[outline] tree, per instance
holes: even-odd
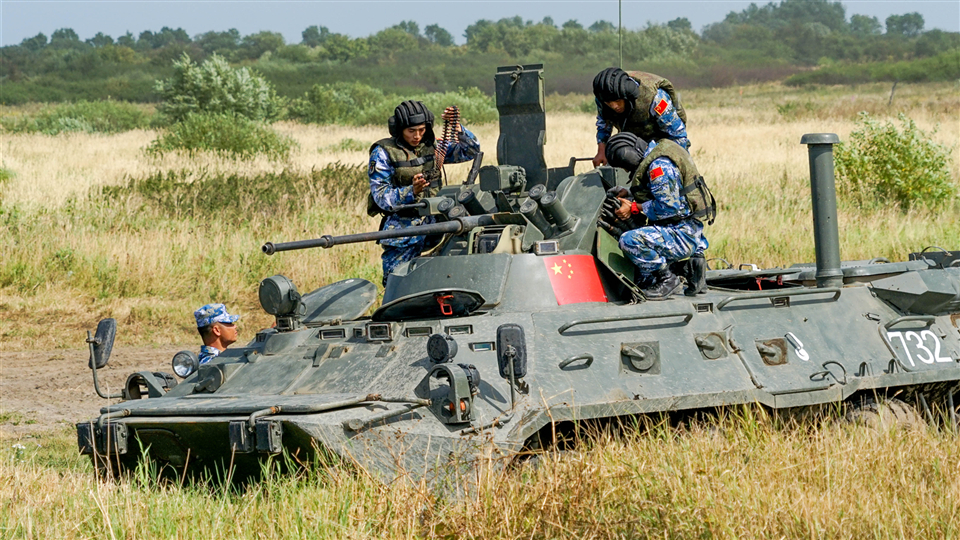
[[[438,46],[447,47],[455,45],[451,34],[448,31],[436,24],[428,25],[424,30],[424,35],[428,41]]]
[[[286,44],[282,34],[276,32],[262,31],[257,33],[244,36],[240,44],[240,49],[241,53],[244,58],[255,59],[260,58],[264,53],[275,51]]]
[[[120,46],[128,47],[132,49],[136,45],[136,41],[133,36],[131,32],[127,31],[123,36],[118,37],[116,43]]]
[[[63,45],[72,46],[80,43],[79,37],[73,29],[69,28],[63,28],[56,30],[51,34],[50,45],[57,45],[61,46]]]
[[[668,28],[678,31],[684,31],[691,32],[693,31],[691,22],[685,17],[681,17],[670,21],[666,24]]]
[[[591,25],[588,30],[594,33],[613,32],[617,30],[616,26],[609,22],[604,20],[598,20]]]
[[[882,30],[881,25],[877,18],[858,14],[851,15],[850,24],[850,29],[852,33],[862,36],[871,35],[879,35]]]
[[[402,30],[413,36],[418,37],[420,36],[419,24],[414,21],[402,21],[393,27]]]
[[[554,21],[551,17],[547,16],[545,17],[544,17],[540,24],[554,27],[556,26]]]
[[[569,20],[562,24],[562,28],[565,30],[583,30],[583,26],[579,22],[575,20]]]
[[[94,47],[100,48],[109,45],[111,45],[115,42],[111,36],[103,34],[102,32],[98,32],[93,38],[86,40],[86,43]]]
[[[924,19],[920,13],[915,12],[902,15],[891,15],[886,20],[886,34],[909,37],[916,37],[921,33],[924,27]]]
[[[47,37],[42,33],[38,33],[37,35],[31,38],[26,38],[22,41],[20,45],[26,49],[32,51],[37,51],[41,49],[47,45]]]
[[[312,25],[306,28],[302,33],[302,39],[301,44],[311,47],[315,47],[323,45],[331,35],[331,33],[327,27],[323,26]]]
[[[234,52],[239,48],[241,37],[239,32],[235,27],[223,32],[209,31],[194,38],[194,43],[202,49],[207,55],[218,54],[224,56]]]

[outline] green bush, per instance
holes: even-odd
[[[279,173],[263,173],[254,177],[236,175],[204,175],[192,181],[193,173],[186,171],[159,171],[146,177],[127,180],[126,185],[103,187],[101,200],[108,206],[119,205],[133,198],[143,206],[175,219],[190,218],[207,218],[212,215],[222,216],[229,221],[235,221],[240,216],[265,213],[272,217],[286,217],[298,215],[314,201],[321,198],[339,205],[363,201],[370,188],[364,166],[345,165],[338,162],[319,169],[313,169],[307,174],[286,169]]]
[[[0,167],[0,187],[14,177],[14,173],[10,170],[4,167]]]
[[[40,133],[51,135],[67,132],[106,133],[115,133],[148,127],[150,120],[149,116],[142,108],[130,103],[107,100],[105,101],[81,101],[74,103],[67,103],[41,109],[36,115],[14,119],[4,119],[2,125],[4,129],[16,133]]]
[[[157,82],[156,89],[163,101],[157,110],[176,122],[183,121],[189,116],[196,113],[231,114],[259,121],[276,119],[280,113],[282,104],[269,83],[246,68],[233,68],[221,57],[215,54],[201,64],[195,64],[185,53],[180,60],[173,62],[174,74],[171,78]]]
[[[891,122],[881,123],[866,113],[860,113],[856,130],[852,132],[848,142],[837,145],[835,152],[836,174],[840,194],[861,206],[872,207],[892,202],[905,209],[915,205],[937,205],[957,195],[957,188],[950,175],[951,150],[934,142],[905,115],[899,115],[900,129]]]
[[[293,100],[290,105],[289,116],[306,123],[354,125],[384,125],[396,106],[405,99],[415,99],[423,101],[432,112],[438,117],[447,106],[458,105],[465,124],[493,122],[498,118],[493,98],[486,95],[477,88],[461,89],[455,92],[437,92],[403,97],[387,94],[380,90],[361,83],[341,83],[315,85],[301,98]],[[437,118],[437,127],[443,121]]]
[[[174,124],[147,147],[147,154],[161,156],[165,153],[183,151],[191,154],[207,151],[242,159],[249,159],[261,154],[272,160],[283,160],[288,158],[291,151],[298,144],[292,139],[277,133],[264,123],[231,114],[190,114],[182,121]]]

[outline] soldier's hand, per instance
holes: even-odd
[[[605,143],[598,143],[598,151],[592,161],[594,168],[607,163],[605,156]]]
[[[629,192],[626,187],[618,186],[614,186],[606,191],[607,197],[621,198],[625,198],[629,196]]]
[[[446,121],[451,121],[456,120],[453,126],[454,134],[456,134],[460,132],[459,114],[455,107],[447,107],[444,111],[442,115],[442,119]]]
[[[621,220],[626,220],[630,218],[631,212],[632,202],[628,200],[623,198],[619,198],[620,202],[620,208],[615,211],[615,215]]]
[[[414,195],[419,195],[429,186],[429,182],[422,173],[414,176],[413,181],[413,187]]]

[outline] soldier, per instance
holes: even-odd
[[[416,210],[396,210],[402,205],[412,204],[422,197],[429,197],[432,192],[429,176],[435,175],[435,136],[433,131],[434,117],[422,102],[409,100],[398,105],[388,123],[390,136],[371,145],[368,173],[370,188],[367,211],[370,216],[382,215],[380,230],[410,227],[434,223],[433,216],[420,217]],[[380,240],[384,250],[382,256],[383,278],[382,284],[386,285],[387,276],[399,265],[420,255],[422,251],[436,244],[424,236]],[[481,150],[477,138],[456,120],[455,108],[447,107],[442,116],[443,120],[454,121],[453,131],[458,141],[447,145],[445,152],[445,163],[459,163],[471,159]]]
[[[204,305],[194,312],[198,330],[203,342],[198,356],[200,364],[207,363],[225,350],[238,339],[238,331],[235,324],[239,316],[229,314],[226,310],[225,305],[221,303]]]
[[[594,167],[606,163],[605,146],[615,126],[620,132],[629,132],[646,141],[672,140],[689,151],[689,142],[686,130],[686,114],[670,81],[657,75],[643,72],[626,72],[619,68],[610,67],[600,72],[592,82],[598,111],[596,124],[597,132],[598,151],[593,161]]]
[[[703,233],[704,223],[713,224],[716,212],[716,204],[713,196],[686,150],[672,140],[666,139],[648,144],[631,133],[620,133],[609,140],[605,150],[605,156],[610,165],[626,169],[630,174],[632,199],[625,188],[613,188],[621,206],[615,212],[617,218],[625,220],[633,216],[645,218],[646,225],[623,233],[618,241],[621,249],[640,271],[641,277],[638,282],[647,300],[662,300],[680,291],[682,284],[675,272],[680,272],[688,282],[686,294],[691,295],[701,292],[705,289],[706,262],[703,255],[709,244]]]

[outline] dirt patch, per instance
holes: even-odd
[[[87,349],[72,350],[31,351],[0,353],[0,438],[19,437],[67,425],[98,416],[101,407],[120,400],[105,400],[96,395],[91,373],[87,366],[89,353]],[[180,346],[150,347],[115,347],[108,366],[98,371],[103,392],[117,393],[131,373],[143,370],[172,372],[170,362],[175,352],[186,349],[199,349],[195,343]]]

